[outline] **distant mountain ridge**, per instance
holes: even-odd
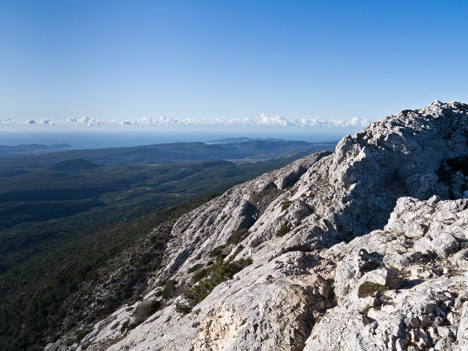
[[[291,140],[272,138],[259,138],[243,137],[239,137],[237,138],[226,138],[204,142],[207,144],[211,144],[236,143],[254,141],[265,141],[282,142],[286,142]]]
[[[8,146],[4,145],[0,145],[0,157],[5,156],[22,154],[41,153],[45,153],[62,151],[73,147],[67,144],[48,145],[36,144],[20,144],[22,145]]]
[[[247,141],[212,144],[200,142],[174,143],[160,144],[132,147],[61,151],[47,154],[41,154],[39,158],[36,154],[26,155],[20,155],[15,158],[6,158],[0,159],[0,168],[4,170],[17,169],[19,164],[24,168],[48,167],[58,162],[76,159],[83,159],[99,165],[134,165],[148,163],[181,162],[217,160],[238,161],[255,161],[271,159],[279,157],[288,156],[295,153],[305,155],[323,149],[332,149],[336,142],[312,143],[301,141],[248,140]]]

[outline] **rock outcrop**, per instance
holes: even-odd
[[[468,249],[462,249],[462,244],[468,241],[468,199],[441,201],[435,196],[426,201],[406,197],[400,198],[385,228],[355,239],[348,244],[341,243],[327,250],[323,255],[328,259],[337,263],[334,282],[337,306],[327,311],[327,315],[315,325],[307,342],[306,350],[421,350],[433,348],[437,350],[456,349],[456,345],[468,348],[464,312],[468,306],[468,272],[463,267],[467,265]]]
[[[130,306],[125,306],[94,326],[81,342],[65,347],[62,339],[47,349],[128,350],[444,350],[468,349],[468,104],[435,102],[422,110],[408,110],[374,123],[360,133],[342,138],[334,153],[320,152],[297,161],[286,167],[235,187],[192,212],[182,216],[174,226],[164,261],[164,269],[155,273],[144,298]]]

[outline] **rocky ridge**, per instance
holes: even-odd
[[[397,350],[413,349],[442,350],[468,349],[468,249],[466,244],[468,239],[468,104],[435,102],[423,109],[404,111],[374,123],[356,135],[343,138],[332,154],[325,152],[313,154],[288,166],[232,188],[224,194],[180,218],[173,228],[162,271],[155,272],[147,296],[130,306],[125,306],[94,326],[79,342],[66,346],[64,340],[48,345],[47,349],[98,350]]]

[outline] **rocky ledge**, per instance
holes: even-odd
[[[174,226],[164,260],[164,269],[155,273],[148,285],[148,293],[140,300],[125,306],[90,328],[79,342],[72,343],[65,338],[47,346],[48,350],[381,350],[468,350],[468,104],[434,102],[425,109],[404,111],[374,123],[356,135],[343,138],[332,154],[324,152],[313,154],[288,166],[237,186],[181,218]]]

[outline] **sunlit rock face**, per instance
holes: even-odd
[[[468,170],[468,104],[435,102],[423,109],[404,111],[374,123],[356,135],[343,138],[338,144],[334,153],[319,152],[233,188],[199,208],[181,217],[172,229],[173,237],[166,251],[162,271],[155,272],[144,298],[130,306],[125,306],[97,324],[81,342],[67,346],[62,339],[47,349],[128,350],[446,350],[468,349]],[[137,311],[155,300],[161,301],[162,308],[131,329],[121,327],[137,321]],[[199,291],[195,287],[214,279],[215,271],[213,266],[225,276],[214,284],[197,300],[187,292]],[[160,294],[166,280],[177,280],[175,293],[165,298]],[[224,271],[241,263],[242,267],[230,276]]]

